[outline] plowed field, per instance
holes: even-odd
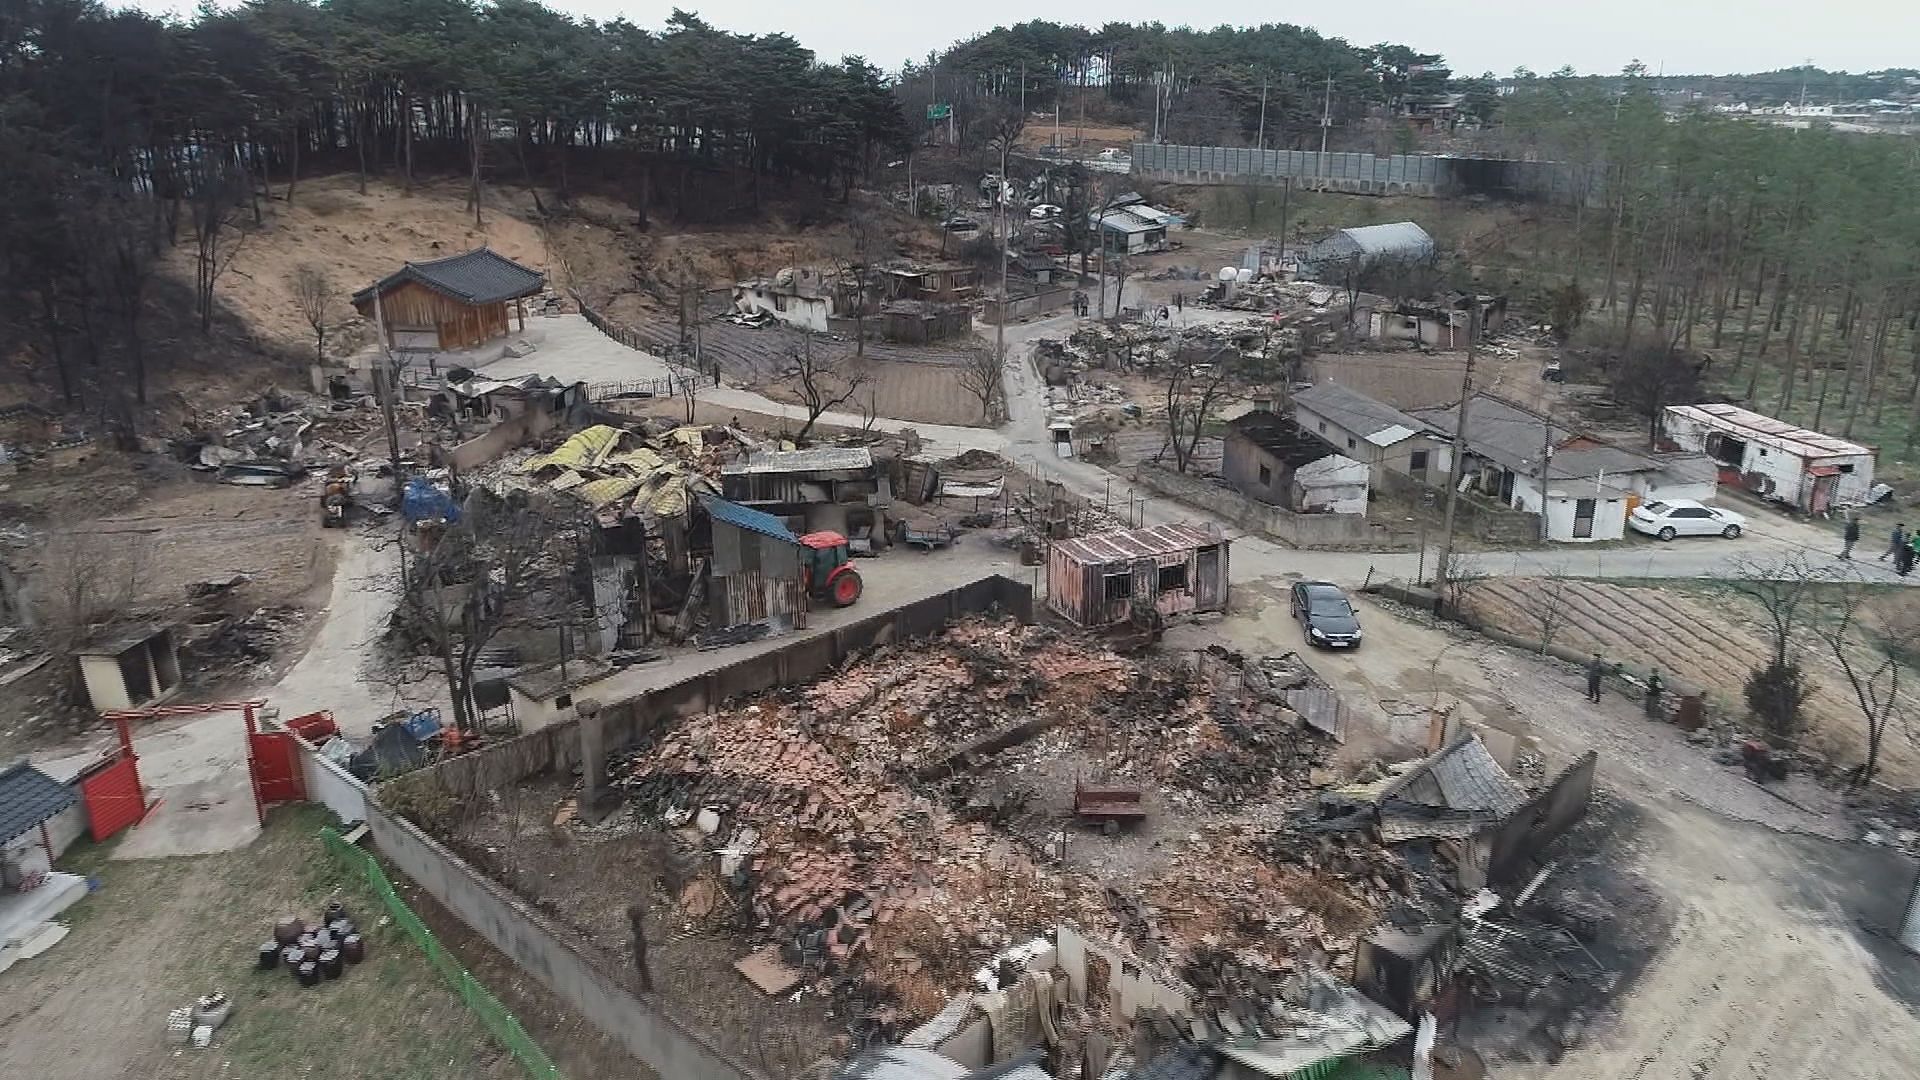
[[[1473,613],[1490,624],[1533,641],[1541,636],[1539,596],[1556,586],[1565,589],[1560,624],[1555,628],[1553,642],[1642,669],[1650,666],[1702,686],[1722,707],[1744,712],[1743,685],[1749,674],[1768,660],[1768,639],[1758,624],[1759,611],[1737,596],[1712,596],[1686,591],[1582,581],[1553,582],[1543,579],[1516,578],[1486,581],[1475,588],[1468,604]],[[1806,747],[1845,767],[1865,760],[1865,726],[1840,667],[1824,653],[1825,645],[1810,638],[1800,644],[1800,660],[1816,687],[1806,706],[1810,724]],[[1902,786],[1920,782],[1920,750],[1897,721],[1884,739],[1880,774],[1886,782]],[[1908,712],[1920,709],[1920,697],[1903,692]]]

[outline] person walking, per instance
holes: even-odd
[[[1599,653],[1594,653],[1586,668],[1587,686],[1587,696],[1590,702],[1598,703],[1601,699],[1601,683],[1606,670],[1606,666]]]
[[[1904,522],[1896,524],[1892,531],[1888,549],[1879,557],[1880,561],[1886,561],[1889,557],[1907,545],[1907,534]]]
[[[1911,535],[1903,540],[1894,552],[1894,569],[1897,574],[1904,577],[1910,573],[1914,557],[1911,545]]]
[[[1857,514],[1849,513],[1843,529],[1843,548],[1838,558],[1851,561],[1851,553],[1861,534],[1861,528]]]

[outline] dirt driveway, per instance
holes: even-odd
[[[1340,692],[1358,721],[1344,752],[1349,760],[1400,759],[1414,752],[1430,706],[1450,707],[1472,722],[1518,733],[1553,763],[1597,747],[1602,791],[1636,809],[1641,823],[1620,868],[1646,885],[1670,929],[1652,942],[1654,958],[1559,1066],[1523,1061],[1489,1061],[1492,1077],[1675,1080],[1717,1077],[1777,1080],[1910,1076],[1920,1032],[1920,961],[1871,931],[1895,921],[1915,869],[1880,849],[1833,840],[1851,835],[1836,796],[1801,778],[1779,790],[1791,804],[1748,783],[1737,768],[1721,766],[1672,727],[1645,722],[1634,703],[1609,695],[1598,707],[1586,703],[1578,671],[1361,598],[1366,644],[1358,653],[1313,653],[1308,659]],[[1167,639],[1182,648],[1212,640],[1256,654],[1302,649],[1300,638],[1285,609],[1285,580],[1235,585],[1236,612],[1212,626],[1178,628]]]

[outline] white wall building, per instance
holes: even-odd
[[[1806,513],[1824,513],[1836,507],[1864,502],[1874,482],[1875,449],[1797,426],[1729,404],[1669,406],[1664,415],[1665,435],[1682,449],[1706,454],[1737,475],[1742,487],[1758,496],[1788,504]]]

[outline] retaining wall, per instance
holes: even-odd
[[[629,744],[663,724],[701,712],[728,699],[808,681],[854,655],[888,643],[929,636],[963,615],[999,608],[1023,621],[1033,621],[1033,603],[1031,587],[999,575],[990,575],[950,590],[834,628],[801,637],[785,646],[694,675],[625,700],[602,702],[603,743],[610,751]],[[472,798],[550,769],[571,769],[580,765],[578,719],[572,717],[539,730],[438,764],[409,776],[430,775],[441,788],[464,798]]]
[[[757,1071],[731,1060],[706,1039],[653,1007],[600,968],[570,935],[411,823],[380,807],[377,797],[365,801],[364,816],[376,848],[445,907],[661,1076],[678,1080],[761,1080]],[[739,696],[816,677],[853,655],[879,645],[930,635],[960,616],[998,608],[1026,622],[1033,619],[1033,595],[1026,585],[992,574],[949,591],[792,641],[784,647],[690,676],[631,699],[603,704],[604,746],[614,750],[659,725]],[[551,769],[570,769],[579,762],[578,720],[574,719],[409,774],[397,783],[431,783],[470,798]]]
[[[1354,194],[1438,197],[1482,195],[1531,201],[1600,204],[1604,195],[1605,167],[1503,159],[1421,155],[1378,156],[1366,153],[1296,151],[1135,143],[1131,159],[1133,174],[1149,179],[1186,184],[1220,184],[1277,183],[1286,178],[1303,187]]]
[[[1381,551],[1412,550],[1417,544],[1416,532],[1368,520],[1364,515],[1342,514],[1302,514],[1252,499],[1234,490],[1148,464],[1137,466],[1134,478],[1140,486],[1223,517],[1240,527],[1259,532],[1299,548]]]

